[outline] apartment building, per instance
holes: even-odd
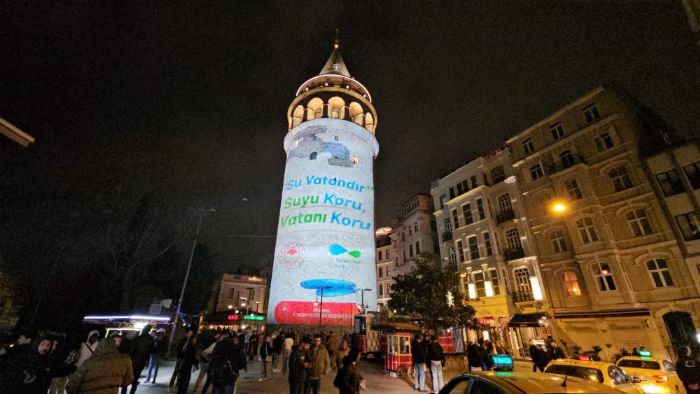
[[[267,305],[266,302],[267,297],[268,281],[264,276],[248,275],[224,273],[220,281],[219,292],[217,299],[215,311],[220,312],[238,311],[250,313],[265,313]]]
[[[440,235],[439,251],[444,263],[449,265],[461,278],[460,285],[470,305],[475,309],[480,328],[467,334],[471,341],[481,338],[497,341],[516,354],[525,355],[529,339],[551,336],[546,319],[547,306],[541,287],[542,280],[539,271],[536,251],[533,245],[509,150],[504,146],[488,154],[471,161],[432,183],[431,191],[436,207],[435,217]]]
[[[392,227],[384,227],[375,231],[376,239],[376,255],[377,277],[377,300],[379,308],[387,306],[390,296],[391,286],[394,282],[390,274],[394,267],[394,256],[391,238]]]
[[[691,175],[681,180],[683,193],[666,194],[667,204],[658,197],[654,189],[679,188],[677,178],[668,171],[678,172],[695,162],[681,150],[678,154],[684,159],[674,161],[675,153],[653,156],[658,152],[677,144],[679,140],[663,123],[627,95],[601,86],[560,109],[507,141],[512,154],[514,173],[521,191],[523,203],[539,260],[553,335],[570,347],[577,345],[590,350],[595,344],[603,349],[601,356],[609,359],[622,348],[645,346],[657,355],[668,358],[675,353],[674,347],[695,334],[700,322],[700,304],[697,266],[690,266],[685,249],[693,250],[692,240],[678,243],[674,232],[692,231],[693,212],[697,212],[697,189],[692,188]],[[671,224],[664,205],[673,206],[677,217],[688,213],[688,221]],[[650,170],[657,180],[649,179]],[[645,172],[645,162],[651,169]],[[679,324],[679,316],[685,317]]]

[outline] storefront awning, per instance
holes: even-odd
[[[541,327],[540,320],[546,317],[546,313],[531,313],[529,314],[515,314],[510,320],[508,324],[509,327]]]

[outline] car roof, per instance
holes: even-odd
[[[650,357],[630,356],[624,356],[617,360],[617,363],[624,360],[628,360],[649,361],[653,361],[658,363],[661,364],[666,360],[660,358]]]
[[[584,367],[591,368],[602,369],[606,368],[610,366],[614,366],[616,365],[611,363],[600,361],[587,361],[568,359],[559,359],[551,361],[549,365],[567,365]]]
[[[547,393],[619,393],[619,391],[603,385],[583,379],[571,376],[567,377],[567,387],[561,387],[565,377],[559,375],[542,373],[524,372],[512,372],[474,371],[460,376],[475,376],[495,383],[509,391],[516,389],[528,394]]]

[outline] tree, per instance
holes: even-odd
[[[416,258],[416,268],[408,274],[397,276],[392,287],[392,294],[388,306],[401,315],[407,315],[415,320],[419,320],[428,328],[438,331],[458,327],[472,327],[474,323],[474,309],[466,303],[458,288],[458,276],[441,265],[439,260],[433,255],[423,254]]]

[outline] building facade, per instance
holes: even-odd
[[[689,266],[652,181],[645,170],[645,158],[678,142],[673,133],[647,110],[622,93],[601,87],[594,90],[508,140],[514,168],[542,272],[545,294],[549,304],[553,335],[569,347],[576,345],[586,349],[601,346],[603,358],[609,359],[621,349],[644,346],[660,356],[669,357],[675,353],[674,312],[686,313],[685,327],[699,327],[700,305],[696,267]],[[654,171],[666,170],[664,159],[648,162]],[[665,176],[662,187],[673,180]]]
[[[391,237],[392,227],[384,227],[379,229],[375,232],[376,236],[376,245],[377,285],[377,300],[379,309],[388,305],[390,298],[390,294],[391,286],[394,282],[391,275],[394,268],[394,252]]]
[[[268,294],[268,286],[267,279],[263,276],[248,275],[224,273],[219,284],[219,291],[215,308],[215,312],[224,312],[237,311],[262,313],[266,313],[267,309],[266,301]]]
[[[448,264],[460,277],[460,286],[476,313],[479,329],[468,333],[470,342],[480,338],[496,341],[514,354],[525,355],[529,339],[550,335],[546,325],[541,324],[547,309],[546,302],[541,287],[541,280],[536,252],[530,234],[509,151],[505,146],[478,158],[432,183],[431,191],[436,207],[435,216],[440,237],[439,251],[444,264]],[[519,323],[512,329],[508,329],[511,320]]]
[[[284,139],[284,149],[287,155],[269,300],[268,322],[275,324],[352,326],[357,309],[358,290],[362,292],[365,303],[370,310],[376,310],[376,291],[363,291],[376,288],[373,163],[380,149],[374,134],[378,118],[369,91],[350,74],[340,54],[337,40],[332,53],[319,74],[309,79],[300,86],[288,110],[288,131]]]

